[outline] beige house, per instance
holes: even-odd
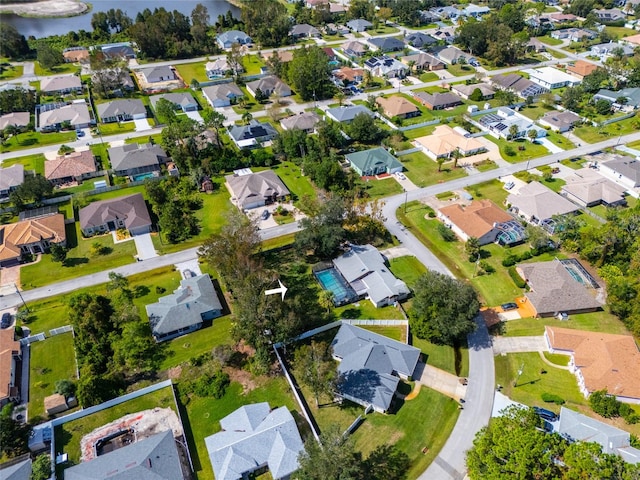
[[[398,95],[395,95],[387,98],[383,97],[377,97],[376,102],[382,109],[384,115],[390,118],[396,117],[401,118],[409,118],[421,115],[420,114],[420,110],[417,106],[405,98]]]
[[[34,254],[43,253],[49,248],[51,244],[60,244],[64,246],[66,243],[66,234],[64,220],[64,215],[59,213],[55,213],[44,216],[32,218],[14,223],[0,226],[0,265],[4,265],[16,262],[21,258],[22,254]]]
[[[0,406],[3,406],[10,401],[20,399],[19,388],[16,384],[15,379],[16,369],[16,365],[21,356],[21,348],[20,343],[14,339],[14,328],[8,328],[6,329],[0,329]]]
[[[438,216],[459,238],[465,241],[472,237],[478,239],[479,245],[484,245],[495,242],[500,231],[496,226],[501,223],[512,221],[513,217],[493,203],[491,200],[484,199],[482,200],[474,200],[469,205],[453,204],[439,209]]]
[[[420,137],[414,141],[416,146],[421,148],[425,154],[434,160],[441,158],[450,158],[454,151],[458,150],[462,156],[468,156],[477,154],[486,151],[485,147],[480,141],[475,138],[465,136],[447,125],[439,125],[431,135]]]

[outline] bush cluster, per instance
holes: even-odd
[[[608,394],[607,389],[592,392],[589,398],[590,405],[593,411],[606,418],[619,417],[624,418],[627,424],[634,424],[640,422],[640,415],[636,414],[630,405],[617,400],[615,396]]]
[[[518,288],[524,288],[526,287],[526,283],[518,273],[516,270],[515,266],[512,266],[508,268],[508,273]]]
[[[550,403],[554,403],[558,405],[561,405],[565,403],[565,400],[557,395],[545,392],[541,394],[541,397],[544,402]]]

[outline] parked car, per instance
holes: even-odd
[[[505,311],[514,310],[518,308],[517,304],[513,302],[509,302],[501,305],[502,310]]]
[[[264,220],[266,220],[269,216],[269,211],[265,209],[262,213],[261,215],[261,219]]]
[[[508,190],[512,189],[515,185],[515,183],[513,182],[507,182],[504,187],[504,188]]]
[[[2,316],[0,322],[0,328],[6,328],[10,326],[12,322],[11,315],[9,312],[5,312]]]
[[[549,410],[540,407],[534,406],[533,408],[536,414],[544,420],[546,420],[550,422],[555,422],[558,418],[557,414]]]
[[[395,174],[398,179],[402,180],[406,180],[406,176],[401,172],[396,172]]]
[[[77,129],[76,132],[77,137],[79,138],[85,136],[85,132],[83,130],[79,129]]]

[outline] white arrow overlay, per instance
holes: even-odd
[[[282,300],[284,300],[285,295],[288,289],[284,286],[280,280],[278,280],[278,282],[280,286],[279,288],[271,289],[265,291],[265,295],[270,295],[274,294],[281,293],[282,297]]]

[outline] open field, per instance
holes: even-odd
[[[0,146],[0,153],[4,153],[14,151],[26,149],[71,142],[76,139],[75,131],[69,131],[45,133],[31,131],[29,132],[21,133],[12,137],[1,145]]]
[[[398,157],[407,170],[406,175],[413,183],[420,187],[423,187],[452,180],[466,176],[466,171],[462,168],[453,168],[453,162],[448,162],[444,163],[438,172],[438,164],[422,152],[417,152]]]
[[[529,336],[542,335],[546,325],[551,326],[615,334],[630,334],[625,326],[616,316],[605,311],[579,314],[570,314],[567,321],[561,321],[555,318],[530,318],[504,322],[504,335],[509,336]]]
[[[576,136],[588,143],[595,143],[605,140],[609,138],[628,134],[637,131],[640,125],[637,117],[633,117],[607,125],[603,127],[585,126],[576,127],[573,132],[575,136]]]
[[[394,275],[402,280],[412,289],[415,283],[420,276],[427,271],[426,267],[414,256],[404,256],[402,257],[394,258],[389,261],[390,265],[390,269]]]
[[[175,65],[175,67],[186,84],[189,85],[193,79],[197,80],[199,82],[205,82],[209,80],[206,74],[205,68],[206,62],[195,62],[191,63]]]
[[[445,345],[439,345],[432,343],[427,340],[420,339],[414,336],[412,340],[412,345],[420,349],[427,356],[426,363],[455,375],[463,377],[468,376],[469,368],[468,348],[464,347],[460,348],[457,355],[453,347]]]

